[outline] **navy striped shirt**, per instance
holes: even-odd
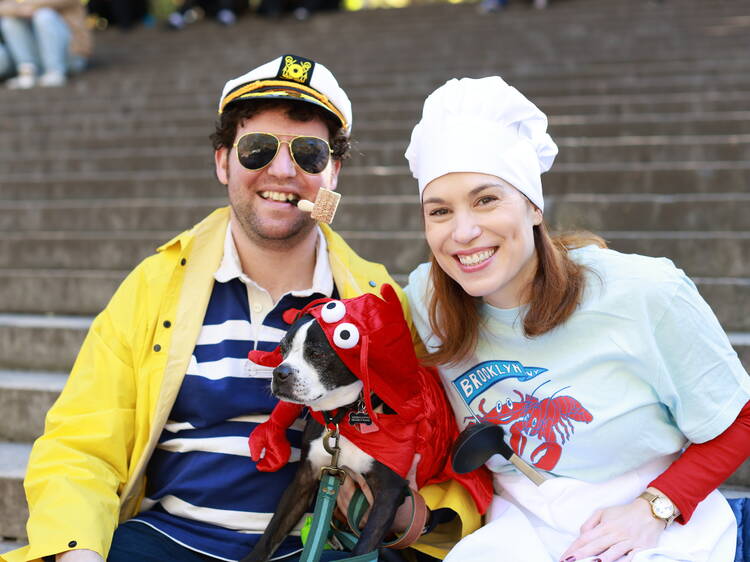
[[[287,293],[274,304],[269,295],[242,272],[231,232],[228,227],[223,261],[215,276],[214,286],[201,331],[179,393],[147,469],[147,489],[141,513],[134,519],[149,525],[186,547],[219,559],[237,560],[247,555],[260,537],[298,466],[302,420],[298,420],[287,433],[293,448],[292,462],[277,472],[261,473],[249,457],[247,437],[257,425],[266,420],[277,401],[270,393],[271,369],[254,364],[247,359],[249,350],[273,350],[289,327],[282,317],[283,312],[291,308],[300,309],[312,300],[335,294],[324,236],[319,232],[317,257],[312,289]],[[279,548],[276,557],[299,550],[301,546],[298,528]]]

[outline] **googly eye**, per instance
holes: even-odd
[[[321,318],[327,323],[335,323],[341,320],[346,315],[346,308],[343,302],[334,300],[327,303],[321,308]]]
[[[335,327],[333,337],[333,341],[336,346],[343,349],[350,349],[357,345],[359,341],[359,332],[356,326],[350,323],[342,323]]]

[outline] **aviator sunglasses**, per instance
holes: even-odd
[[[237,149],[237,154],[240,164],[247,169],[257,171],[269,165],[278,153],[281,143],[289,146],[291,156],[296,165],[307,174],[319,174],[324,171],[330,159],[332,151],[326,140],[312,136],[296,136],[288,141],[282,140],[272,133],[260,132],[252,132],[242,135],[232,147]]]

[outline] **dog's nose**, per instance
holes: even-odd
[[[288,364],[282,363],[274,369],[273,374],[279,381],[282,381],[293,375],[293,369]]]

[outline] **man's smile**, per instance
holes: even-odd
[[[296,194],[287,192],[283,192],[266,190],[258,193],[260,197],[266,200],[270,200],[279,202],[296,204],[296,202],[301,198]]]

